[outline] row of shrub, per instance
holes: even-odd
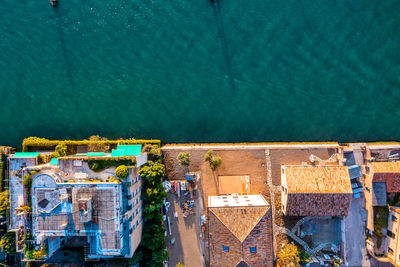
[[[109,140],[97,136],[93,136],[97,138],[89,138],[92,140],[50,140],[45,138],[33,137],[29,137],[24,139],[22,145],[24,152],[28,152],[32,148],[39,148],[45,150],[54,150],[57,145],[61,143],[65,143],[68,147],[69,151],[77,146],[82,146],[86,145],[87,146],[101,144],[99,145],[114,146],[121,145],[146,144],[150,144],[158,146],[162,145],[161,144],[161,140],[155,140],[131,139]],[[72,150],[70,154],[76,153],[76,149],[74,153]]]
[[[4,179],[5,177],[6,163],[6,159],[5,155],[1,154],[0,155],[0,191],[1,193],[4,189],[6,185],[3,183],[5,183]]]

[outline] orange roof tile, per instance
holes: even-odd
[[[371,167],[371,172],[376,173],[400,173],[400,162],[373,162],[368,165]]]
[[[350,179],[347,167],[343,166],[284,166],[288,193],[352,193]]]
[[[248,207],[229,207],[213,208],[209,208],[209,209],[241,242],[243,242],[266,213],[270,209],[269,204],[268,206]]]
[[[396,192],[400,192],[400,173],[374,173],[373,178],[373,182],[385,182],[386,184],[386,192],[392,193]]]

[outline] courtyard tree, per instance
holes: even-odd
[[[222,161],[221,157],[216,156],[212,158],[210,162],[210,166],[211,170],[216,171],[216,170],[220,165],[221,167]]]
[[[117,167],[115,172],[117,177],[121,179],[126,179],[128,175],[128,170],[127,166],[123,165],[121,165]]]
[[[208,150],[205,155],[204,157],[204,161],[209,162],[211,159],[213,154],[213,150]]]
[[[298,248],[294,245],[290,244],[286,244],[278,253],[277,265],[281,267],[295,267],[300,266],[300,261]]]
[[[212,150],[208,150],[204,157],[204,161],[209,162],[210,167],[212,171],[216,171],[218,167],[220,167],[222,163],[222,161],[221,157],[212,155],[214,154]]]
[[[187,152],[180,152],[178,155],[177,160],[179,161],[180,165],[181,165],[186,168],[186,171],[188,171],[188,167],[189,169],[191,155]]]

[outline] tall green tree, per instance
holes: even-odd
[[[9,197],[9,192],[10,191],[6,190],[0,193],[0,216],[5,216],[7,211],[8,210],[10,206]]]
[[[10,255],[14,255],[16,252],[16,243],[15,232],[8,232],[1,238],[0,243],[0,247],[2,250],[4,252]]]

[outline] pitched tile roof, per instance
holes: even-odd
[[[373,178],[373,183],[386,183],[386,192],[392,193],[399,192],[400,192],[400,173],[374,173]]]
[[[371,167],[371,171],[374,173],[400,173],[400,161],[396,161],[398,162],[373,162],[368,165]]]
[[[352,194],[337,194],[315,193],[296,193],[294,194],[288,194],[285,215],[290,216],[347,216],[349,212],[349,209],[352,197]]]
[[[243,242],[245,239],[270,208],[269,206],[248,207],[231,207],[209,208],[209,209],[232,233],[234,235],[238,238],[240,242]]]
[[[375,183],[386,183],[386,191],[389,192],[400,192],[400,162],[373,162],[369,164],[369,166],[371,168],[370,172],[372,175],[372,182]]]
[[[339,193],[352,193],[348,168],[344,166],[282,166],[285,173],[288,193]]]

